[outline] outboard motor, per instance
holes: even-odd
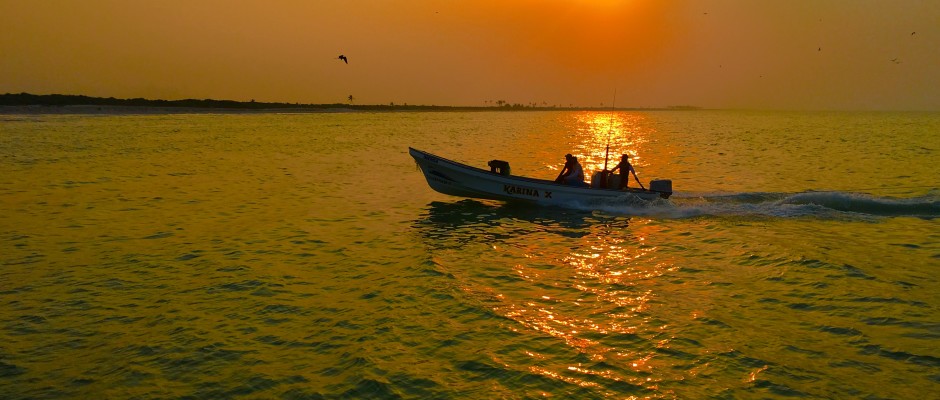
[[[491,168],[491,172],[499,174],[505,176],[510,176],[510,167],[508,161],[496,160],[492,160],[488,162],[488,166]]]
[[[663,198],[668,198],[672,193],[672,184],[671,180],[665,179],[656,179],[649,182],[649,190],[652,191],[659,192]]]

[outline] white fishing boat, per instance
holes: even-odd
[[[478,168],[453,161],[419,150],[409,147],[410,154],[422,171],[430,187],[436,191],[444,194],[463,197],[509,201],[518,201],[549,205],[594,204],[640,199],[650,201],[660,198],[667,199],[672,193],[671,180],[652,180],[647,189],[631,188],[618,190],[601,188],[602,173],[598,172],[592,175],[592,185],[575,186],[558,183],[552,181],[511,175],[508,162],[497,160],[489,161],[489,170]],[[606,187],[618,187],[620,176],[612,173]]]

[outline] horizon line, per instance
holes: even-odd
[[[495,110],[675,110],[705,110],[701,107],[688,105],[677,105],[662,107],[629,107],[581,106],[570,105],[565,106],[530,103],[526,104],[500,101],[493,105],[449,105],[396,103],[380,104],[356,104],[352,102],[319,103],[279,102],[257,101],[253,99],[248,101],[191,98],[171,100],[164,99],[132,98],[122,98],[67,94],[36,94],[22,92],[0,94],[0,106],[99,106],[179,108],[186,107],[211,108],[272,109],[303,108],[435,108]]]
[[[53,93],[55,94],[10,93],[0,94],[0,107],[50,106],[97,106],[126,107],[149,107],[171,109],[182,109],[186,108],[254,111],[300,109],[308,110],[343,109],[374,111],[382,110],[469,111],[722,111],[815,112],[915,112],[936,113],[940,110],[918,109],[849,109],[839,108],[817,109],[774,108],[750,108],[742,107],[712,108],[689,105],[649,106],[568,106],[513,103],[502,101],[493,105],[437,105],[398,103],[379,104],[329,103],[301,103],[258,101],[253,100],[248,101],[188,98],[175,100],[138,98],[122,98]]]

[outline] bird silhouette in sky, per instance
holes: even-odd
[[[342,55],[340,55],[339,54],[338,59],[342,60],[347,64],[348,64],[348,60],[346,56]]]
[[[895,59],[888,60],[896,64],[900,64],[902,62],[897,58],[893,58]]]

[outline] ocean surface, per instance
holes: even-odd
[[[283,399],[358,398],[512,399],[697,398],[936,398],[940,386],[940,113],[666,111],[658,112],[439,112],[211,115],[0,115],[0,399],[127,398],[262,398]],[[568,152],[580,157],[588,174],[602,167],[608,141],[612,162],[622,153],[632,154],[640,179],[672,178],[675,194],[670,200],[646,203],[632,199],[589,206],[539,207],[451,197],[432,192],[407,152],[410,146],[481,168],[491,159],[509,160],[514,174],[553,179]]]

